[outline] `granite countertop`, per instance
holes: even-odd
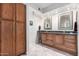
[[[63,34],[72,35],[77,35],[77,32],[71,31],[52,31],[40,30],[41,31],[37,31],[41,33],[42,32],[47,33],[58,34],[62,34],[65,35]]]

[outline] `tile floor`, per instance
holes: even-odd
[[[58,50],[44,45],[38,44],[33,44],[29,46],[29,50],[27,54],[27,56],[72,56],[69,54]]]

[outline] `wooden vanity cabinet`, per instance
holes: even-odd
[[[53,44],[54,40],[54,35],[53,35],[49,33],[42,33],[41,36],[42,36],[41,39],[42,39],[42,43],[47,44],[52,46],[54,43]]]
[[[63,45],[64,43],[64,39],[62,38],[65,38],[61,35],[56,35],[55,37],[57,38],[54,40],[54,44],[59,45]]]
[[[46,35],[47,34],[43,33],[41,35],[41,41],[42,43],[46,43],[46,39],[47,41],[46,36]]]
[[[74,53],[72,54],[77,55],[77,36],[75,35],[65,35],[64,38],[64,45],[67,49],[68,48],[69,51],[70,49],[70,53]]]
[[[26,20],[25,22],[26,18],[25,15],[26,17],[25,13],[26,15],[26,9],[24,8],[26,8],[24,4],[16,3],[18,4],[14,3],[3,3],[1,4],[0,5],[0,13],[1,11],[0,16],[0,55],[3,56],[13,56],[20,55],[26,53]]]
[[[50,32],[48,35],[47,33],[47,36],[46,40],[47,38],[47,43],[52,46],[54,45],[54,38],[55,40],[54,34],[53,36]]]
[[[53,34],[55,33],[45,32],[46,33],[42,32],[41,33],[41,37],[42,43],[57,49],[67,52],[73,55],[77,55],[77,36],[72,34],[73,35],[67,34],[55,34],[57,33]]]

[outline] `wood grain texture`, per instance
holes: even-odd
[[[16,21],[20,21],[25,22],[25,17],[26,11],[25,13],[26,8],[25,10],[25,5],[23,4],[18,4],[20,3],[16,4],[16,13],[17,17],[16,15]]]
[[[61,45],[65,44],[64,43],[63,35],[56,35],[55,44]]]
[[[0,48],[1,46],[1,28],[0,30]],[[0,56],[1,54],[1,47],[0,49]],[[0,29],[1,27],[1,21],[0,23]]]
[[[25,22],[26,18],[26,14],[25,16],[26,12],[25,14],[26,9],[25,11],[25,5],[23,4],[16,3],[18,4],[16,4],[12,3],[14,4],[10,3],[12,4],[8,3],[4,3],[0,4],[0,18],[1,16],[0,21],[0,48],[1,46],[0,51],[0,55],[5,56],[11,56],[20,55],[24,53],[26,53],[26,44],[25,46],[26,40],[25,36],[26,34],[26,23],[25,25],[26,21]]]
[[[15,4],[6,3],[2,3],[4,4],[1,4],[1,17],[4,21],[4,19],[11,20],[15,20],[12,18],[16,15],[14,14],[15,12]]]
[[[41,35],[41,39],[43,40],[47,40],[46,39],[47,34],[42,33]]]
[[[16,54],[16,23],[15,22],[11,22],[13,23],[13,41],[12,39],[13,47],[12,49],[14,51],[12,52],[14,57]]]
[[[17,22],[16,25],[16,55],[18,55],[25,52],[25,32],[24,23]]]
[[[12,55],[13,49],[12,51],[13,45],[12,47],[13,34],[13,30],[12,26],[13,28],[13,23],[8,21],[1,21],[1,55]]]

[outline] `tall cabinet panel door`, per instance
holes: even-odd
[[[17,22],[16,25],[16,55],[20,55],[19,54],[25,53],[25,45],[26,47],[25,42],[25,28],[24,23]]]
[[[5,3],[3,4],[1,4],[1,16],[3,19],[12,20],[13,20],[14,15],[15,11],[14,8],[15,10],[15,4]]]
[[[12,44],[14,44],[12,42],[13,36],[12,32],[13,34],[13,23],[9,21],[1,21],[1,55],[12,55],[13,53],[12,54],[13,50],[12,48],[13,48]]]
[[[25,22],[25,18],[26,14],[25,16],[26,12],[25,13],[26,9],[24,4],[18,4],[20,3],[16,4],[16,21],[20,21]]]

